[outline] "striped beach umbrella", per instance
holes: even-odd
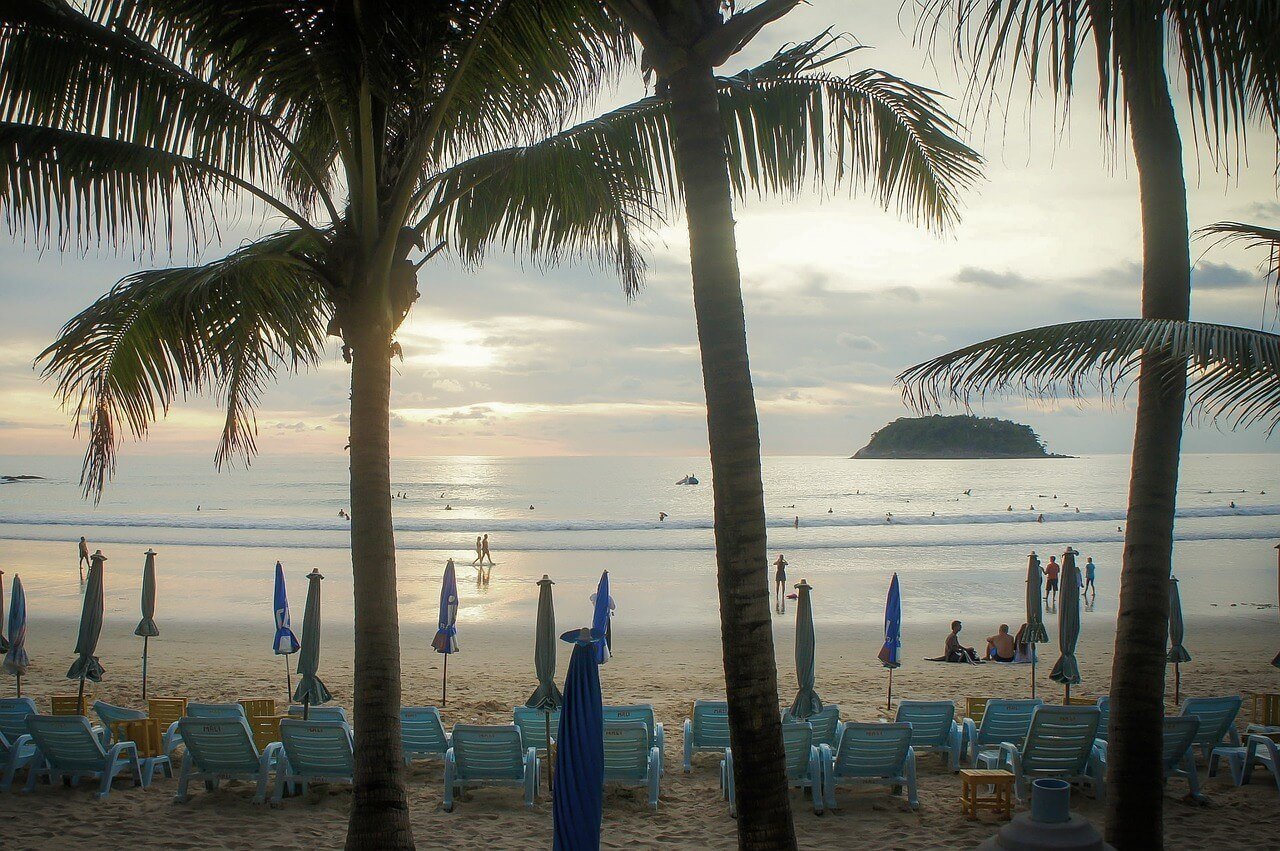
[[[30,662],[25,648],[26,628],[26,610],[25,593],[19,576],[15,575],[12,585],[12,594],[8,617],[9,645],[3,661],[3,668],[16,676],[17,697],[21,697],[21,677],[27,673]]]
[[[83,704],[85,681],[100,682],[105,671],[96,655],[96,651],[101,631],[104,613],[104,577],[106,556],[98,549],[92,556],[87,585],[84,594],[76,650],[77,657],[68,670],[67,679],[79,679],[78,706]]]
[[[884,622],[884,642],[878,656],[883,665],[889,672],[886,712],[891,708],[893,670],[900,666],[902,606],[898,575],[894,573],[890,585],[886,602]]]
[[[324,578],[316,568],[308,576],[309,584],[304,613],[303,631],[298,666],[299,684],[293,695],[293,700],[304,705],[304,720],[308,718],[310,705],[323,705],[333,697],[318,675],[321,638],[321,582]]]
[[[1191,661],[1191,656],[1183,645],[1185,632],[1178,581],[1176,577],[1171,576],[1169,582],[1169,626],[1170,648],[1167,655],[1167,661],[1175,666],[1175,705],[1180,704],[1180,663]]]
[[[442,676],[442,706],[446,705],[447,695],[447,669],[449,656],[459,651],[456,623],[458,608],[458,596],[455,566],[453,560],[449,559],[446,564],[443,576],[439,604],[438,629],[431,646],[437,653],[444,654],[444,662]]]
[[[611,622],[615,604],[610,592],[610,585],[608,571],[603,571],[596,592],[589,598],[593,604],[592,632],[594,637],[601,639],[593,645],[597,663],[602,665],[608,662],[612,655],[612,643]]]
[[[553,851],[577,851],[600,848],[604,776],[604,726],[598,662],[593,647],[603,643],[603,636],[594,626],[564,633],[562,639],[574,645],[564,687],[564,698],[557,735],[553,797]]]
[[[1080,573],[1075,560],[1076,553],[1071,547],[1063,554],[1059,599],[1059,643],[1061,655],[1051,671],[1050,678],[1064,685],[1064,704],[1070,702],[1070,686],[1082,682],[1079,664],[1075,654],[1081,628],[1080,594]]]
[[[803,720],[822,710],[823,705],[815,689],[816,671],[815,651],[816,647],[816,637],[813,620],[811,596],[812,587],[803,579],[795,586],[798,592],[795,646],[795,657],[798,687],[798,691],[790,711],[791,716],[799,720]]]
[[[291,672],[287,656],[298,652],[300,648],[299,642],[291,627],[291,618],[282,563],[278,560],[275,567],[274,602],[274,611],[275,633],[273,640],[273,654],[285,656],[287,693],[292,695]]]
[[[1026,585],[1025,612],[1027,628],[1024,634],[1024,641],[1031,646],[1031,697],[1035,699],[1036,689],[1036,669],[1038,653],[1035,644],[1049,642],[1047,631],[1043,621],[1042,595],[1042,570],[1039,558],[1034,551],[1029,555]]]
[[[141,618],[133,634],[144,638],[144,647],[142,659],[142,697],[145,701],[147,695],[148,648],[149,638],[159,636],[159,629],[154,619],[156,599],[156,584],[155,551],[149,548],[145,553],[145,557],[141,598]]]

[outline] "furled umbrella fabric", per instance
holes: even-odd
[[[599,848],[602,816],[604,772],[603,736],[604,728],[598,663],[593,648],[604,641],[594,628],[566,632],[561,638],[574,644],[564,688],[564,698],[557,736],[553,798],[553,850],[558,851],[586,851]]]
[[[889,670],[889,678],[886,708],[891,708],[893,670],[900,666],[902,608],[901,603],[901,595],[898,575],[894,572],[889,589],[886,602],[884,622],[884,641],[878,657],[884,667]]]
[[[10,606],[8,615],[9,647],[4,657],[3,668],[17,678],[17,694],[21,697],[21,677],[27,673],[30,663],[25,647],[26,629],[26,610],[25,593],[19,576],[15,575],[12,585]]]
[[[1068,697],[1070,686],[1081,683],[1080,667],[1075,654],[1080,632],[1081,621],[1080,602],[1080,579],[1074,550],[1069,549],[1063,554],[1059,598],[1059,643],[1061,655],[1051,671],[1049,678],[1066,686]]]
[[[545,576],[537,583],[540,589],[535,632],[534,660],[538,686],[525,705],[550,712],[559,708],[563,701],[563,696],[555,681],[556,655],[556,637],[552,586],[554,582]]]
[[[145,555],[141,600],[141,618],[133,634],[144,638],[144,650],[142,660],[142,696],[145,700],[147,694],[148,646],[150,637],[157,637],[160,633],[154,618],[156,601],[156,582],[155,551],[149,548]]]
[[[1179,585],[1177,578],[1171,576],[1169,582],[1169,626],[1170,648],[1167,655],[1167,661],[1175,666],[1175,706],[1180,702],[1180,664],[1191,660],[1191,656],[1183,645],[1185,638],[1185,630],[1180,599]]]
[[[608,662],[612,655],[612,644],[611,621],[615,605],[610,593],[610,584],[608,571],[603,571],[596,591],[591,597],[593,607],[592,638],[601,639],[594,643],[593,648],[597,663],[602,665]]]
[[[449,559],[446,564],[443,576],[439,602],[438,629],[432,642],[432,646],[436,652],[445,655],[442,674],[442,705],[447,704],[447,673],[449,656],[459,651],[456,622],[459,602],[456,579],[456,572],[453,560]]]
[[[81,616],[75,653],[77,657],[68,670],[66,678],[81,681],[81,691],[85,680],[100,682],[105,671],[96,655],[97,646],[100,636],[104,613],[104,575],[106,558],[99,549],[93,554],[83,599]]]
[[[1278,584],[1280,584],[1280,545],[1276,545],[1275,549],[1277,550],[1278,563],[1277,568]],[[1280,669],[1280,652],[1273,659],[1271,664]]]
[[[816,670],[816,638],[813,620],[811,595],[812,587],[804,579],[796,587],[798,593],[798,600],[796,622],[795,657],[798,686],[798,691],[790,711],[793,717],[802,720],[822,710],[823,705],[815,690]]]
[[[4,629],[5,625],[4,612],[3,577],[5,572],[0,569],[0,630]],[[9,641],[4,635],[2,631],[0,631],[0,653],[4,653],[8,651],[9,647]]]
[[[1022,640],[1030,646],[1031,662],[1031,697],[1035,698],[1036,688],[1036,670],[1038,659],[1037,644],[1048,643],[1049,639],[1043,620],[1042,593],[1042,570],[1039,558],[1034,551],[1029,555],[1026,585],[1025,614],[1027,627]]]
[[[273,654],[285,656],[287,694],[292,695],[291,672],[287,656],[299,652],[300,644],[291,626],[291,617],[287,594],[287,588],[282,563],[277,561],[275,568],[274,598],[273,603],[275,630],[273,641]]]
[[[321,590],[320,583],[324,577],[314,568],[308,577],[309,584],[304,612],[303,631],[298,665],[299,681],[293,695],[293,700],[304,705],[304,718],[308,707],[327,703],[333,697],[318,675],[321,639]]]

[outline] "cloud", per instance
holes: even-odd
[[[464,388],[461,383],[453,379],[439,379],[433,381],[431,386],[435,389],[453,393],[461,392]]]
[[[957,282],[995,290],[1025,289],[1036,286],[1036,282],[1022,275],[1012,272],[998,272],[994,270],[973,266],[963,266],[953,279]]]
[[[869,351],[876,352],[881,351],[883,347],[877,342],[869,336],[849,333],[842,333],[837,336],[837,343],[846,348],[862,351]]]
[[[1244,207],[1244,218],[1254,221],[1259,224],[1268,225],[1280,218],[1280,201],[1263,201],[1253,203]]]
[[[1192,281],[1194,289],[1210,289],[1215,290],[1234,289],[1259,285],[1259,278],[1249,271],[1227,264],[1221,263],[1203,262],[1196,265],[1193,271]]]
[[[920,292],[917,288],[906,285],[888,287],[883,290],[885,294],[908,302],[917,303],[922,300]]]

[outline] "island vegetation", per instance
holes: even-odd
[[[899,418],[874,433],[867,444],[851,457],[858,459],[978,459],[1001,458],[1050,458],[1069,457],[1048,452],[1042,440],[1030,426],[1006,420],[965,415],[949,416],[934,415],[914,418]]]

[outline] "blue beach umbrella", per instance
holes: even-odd
[[[564,633],[561,639],[574,645],[563,691],[563,700],[558,731],[553,796],[553,851],[582,851],[599,848],[602,816],[604,769],[603,738],[604,726],[597,654],[593,648],[604,643],[603,634],[592,625],[592,629],[584,628]]]
[[[891,707],[893,670],[900,666],[902,606],[898,575],[894,573],[890,585],[886,603],[884,625],[884,642],[878,656],[883,666],[889,670],[888,693],[886,707],[887,712]]]
[[[459,651],[456,624],[458,605],[458,596],[455,567],[453,560],[449,559],[446,564],[442,581],[439,606],[438,630],[433,640],[432,645],[436,652],[444,655],[444,664],[442,676],[442,706],[446,705],[447,691],[447,664],[450,655]]]
[[[1064,705],[1070,702],[1070,686],[1082,682],[1079,664],[1075,654],[1081,627],[1079,570],[1075,560],[1076,553],[1072,548],[1068,548],[1062,559],[1059,619],[1059,642],[1061,655],[1051,671],[1050,678],[1064,685]]]
[[[603,571],[596,591],[591,598],[594,605],[591,631],[594,639],[601,639],[594,644],[594,652],[597,663],[602,665],[608,662],[611,657],[611,619],[614,603],[610,595],[610,587],[608,571]]]
[[[17,696],[21,698],[21,678],[27,672],[30,662],[25,648],[26,628],[26,612],[25,593],[19,576],[15,575],[12,585],[12,595],[8,618],[9,646],[3,661],[4,669],[15,675],[17,682]]]
[[[281,562],[277,561],[275,569],[274,608],[274,618],[276,630],[273,642],[273,653],[285,656],[287,684],[287,692],[292,695],[291,673],[287,656],[298,652],[300,644],[291,627],[291,619],[284,574]]]

